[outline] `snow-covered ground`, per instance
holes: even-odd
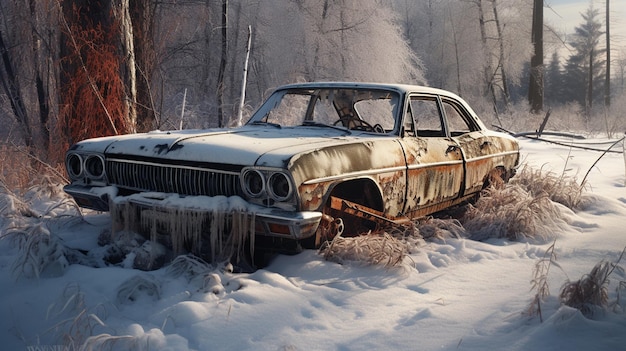
[[[97,350],[483,350],[626,350],[626,311],[621,308],[626,298],[618,299],[618,284],[626,278],[618,269],[612,274],[608,291],[611,307],[589,319],[577,310],[560,305],[558,297],[561,286],[568,280],[578,280],[602,260],[615,262],[626,245],[626,213],[625,160],[622,154],[607,154],[590,171],[582,209],[573,212],[561,206],[567,224],[553,228],[556,240],[517,242],[494,238],[485,242],[451,238],[428,241],[412,253],[400,267],[386,268],[354,263],[339,264],[327,261],[315,251],[307,251],[295,256],[279,256],[267,267],[252,273],[232,273],[220,267],[206,274],[201,266],[195,266],[198,274],[182,274],[176,265],[149,272],[114,266],[99,268],[76,264],[65,265],[61,257],[38,277],[29,277],[28,260],[19,257],[18,241],[26,236],[12,235],[0,240],[0,350],[73,350],[86,341]],[[524,164],[576,177],[580,181],[601,153],[568,148],[536,141],[520,140]],[[96,251],[98,235],[110,225],[109,216],[93,214],[81,220],[64,216],[47,221],[45,227],[31,228],[30,235],[49,232],[62,240],[62,246]],[[535,295],[530,286],[534,268],[553,243],[556,260],[548,274],[550,294],[541,304],[543,321],[526,313]],[[10,219],[0,217],[3,236],[9,229]],[[60,246],[50,243],[46,248],[53,255],[58,254]]]

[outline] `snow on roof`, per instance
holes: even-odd
[[[323,88],[351,88],[374,89],[394,90],[400,93],[418,92],[425,93],[443,95],[459,98],[457,95],[449,91],[431,87],[425,86],[405,84],[393,83],[356,82],[329,81],[327,82],[311,82],[288,84],[275,88],[279,90],[297,88],[305,88],[305,89],[318,87]]]

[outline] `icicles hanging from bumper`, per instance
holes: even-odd
[[[254,254],[255,240],[257,235],[296,240],[306,238],[315,234],[322,214],[318,212],[296,212],[262,207],[251,204],[237,196],[225,197],[192,196],[182,197],[177,194],[153,193],[139,193],[125,197],[116,197],[111,200],[110,209],[113,225],[113,233],[123,230],[139,232],[152,240],[172,248],[175,254],[190,252],[213,261],[233,258],[237,259],[243,254]]]

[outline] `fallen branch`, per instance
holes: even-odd
[[[606,153],[616,153],[620,154],[624,152],[622,151],[610,150],[612,147],[607,150],[603,149],[599,149],[586,146],[578,145],[571,143],[565,143],[551,140],[543,138],[531,136],[537,132],[518,133],[514,133],[496,125],[491,125],[495,128],[503,132],[505,132],[515,137],[524,137],[529,139],[534,140],[550,143],[562,146],[580,149],[584,150],[601,152]],[[564,134],[560,136],[570,137],[578,139],[580,136]],[[544,135],[553,135],[558,133],[543,132]],[[617,141],[617,142],[621,141],[623,138]]]
[[[623,141],[626,137],[622,137],[622,138],[614,142],[608,149],[604,151],[592,165],[587,172],[581,183],[581,185],[584,185],[587,177],[588,176],[590,172],[604,155],[612,150],[609,150],[619,143]],[[619,152],[615,151],[613,151],[619,153],[623,153],[623,151]]]

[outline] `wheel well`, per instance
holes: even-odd
[[[484,181],[483,185],[483,189],[485,189],[492,185],[499,187],[503,185],[508,182],[511,177],[510,172],[507,172],[504,166],[497,166],[489,172]]]
[[[384,211],[384,205],[382,197],[378,188],[374,182],[370,179],[354,179],[356,180],[345,181],[336,185],[332,190],[330,195],[354,202],[358,204],[366,206],[379,211]]]

